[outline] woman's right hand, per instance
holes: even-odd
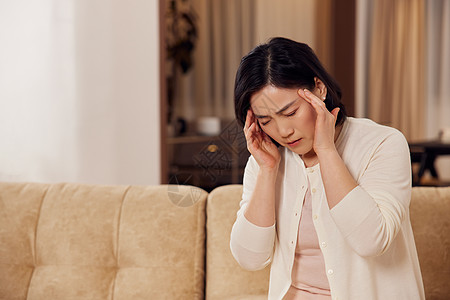
[[[244,132],[247,143],[247,147],[249,151],[253,156],[261,169],[273,170],[277,170],[279,163],[281,159],[279,151],[277,147],[271,140],[269,136],[260,128],[254,115],[252,110],[248,109],[246,119],[244,127]]]

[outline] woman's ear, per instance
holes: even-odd
[[[314,77],[315,84],[315,88],[314,92],[318,98],[319,97],[321,100],[325,100],[326,98],[327,92],[327,88],[323,82],[317,77]]]

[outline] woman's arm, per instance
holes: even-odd
[[[320,100],[310,93],[300,91],[299,94],[307,99],[316,110],[317,116],[314,149],[319,159],[323,183],[330,211],[336,225],[352,249],[360,255],[367,257],[380,255],[386,251],[394,240],[401,227],[409,206],[410,194],[410,173],[409,150],[405,139],[401,133],[393,129],[383,138],[372,152],[366,154],[371,157],[362,175],[356,182],[334,146],[334,133],[333,126],[337,115],[337,111],[328,112]]]
[[[411,170],[409,148],[404,136],[396,130],[392,129],[390,133],[377,143],[373,149],[367,154],[370,158],[363,172],[358,179],[358,186],[354,189],[338,204],[330,212],[336,225],[350,246],[361,256],[368,257],[381,255],[389,249],[408,217],[408,213],[411,195]]]
[[[317,114],[315,129],[315,135],[313,147],[316,154],[319,160],[322,179],[324,186],[329,208],[331,209],[335,206],[351,191],[357,186],[357,183],[347,168],[344,162],[338,153],[335,144],[335,125],[339,108],[335,108],[332,112],[328,111],[324,102],[320,100],[313,94],[307,90],[299,90],[299,95],[311,104],[314,108]]]
[[[252,155],[247,164],[244,175],[243,190],[243,199],[240,204],[240,208],[237,213],[237,217],[232,229],[230,240],[230,248],[233,255],[237,262],[244,268],[248,270],[256,270],[264,268],[270,262],[273,251],[274,243],[275,239],[274,208],[273,198],[269,196],[270,191],[270,183],[266,181],[266,176],[261,177],[257,174],[263,174]]]
[[[241,202],[241,207],[238,212],[236,221],[232,229],[230,243],[230,247],[233,255],[240,265],[247,269],[254,270],[262,268],[268,264],[273,250],[275,235],[275,186],[280,160],[280,155],[278,149],[258,126],[251,110],[248,110],[244,131],[246,137],[248,150],[252,154],[245,169],[243,199]]]
[[[259,170],[256,177],[256,181],[251,198],[244,214],[249,221],[258,226],[265,227],[272,226],[275,222],[275,185],[280,159],[280,155],[277,148],[266,134],[261,130],[253,113],[252,110],[248,110],[246,121],[244,127],[244,131],[247,142],[247,147],[249,151],[255,159],[259,167]]]
[[[337,205],[341,200],[357,186],[357,183],[347,168],[344,162],[336,150],[332,151],[326,152],[318,155],[320,164],[321,175],[328,203],[329,210]]]
[[[260,169],[257,175],[255,187],[250,200],[244,213],[245,218],[250,222],[257,226],[264,227],[268,227],[275,224],[275,183],[277,174],[275,170],[267,170]]]

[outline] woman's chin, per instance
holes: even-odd
[[[306,155],[304,154],[313,153],[312,146],[303,145],[299,144],[292,146],[291,146],[288,144],[286,144],[285,147],[286,147],[293,152],[301,156]]]

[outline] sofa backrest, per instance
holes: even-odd
[[[450,187],[413,187],[410,209],[410,216],[416,244],[424,284],[426,300],[445,300],[450,299],[450,193]]]
[[[229,238],[232,226],[235,220],[242,192],[242,185],[232,185],[218,188],[212,191],[208,197],[207,204],[207,252],[206,293],[207,299],[262,299],[267,298],[268,279],[269,275],[268,267],[262,271],[254,272],[245,271],[235,262],[229,249]],[[426,296],[426,300],[440,300],[449,299],[450,295],[450,249],[450,188],[414,187],[412,193],[410,215],[423,278]]]
[[[0,183],[0,299],[34,299],[38,300],[61,299],[204,299],[204,274],[205,204],[207,193],[200,189],[188,186],[110,186],[74,184]]]
[[[206,273],[206,299],[211,300],[240,299],[267,299],[269,283],[269,267],[259,271],[252,272],[242,269],[233,258],[229,246],[231,229],[235,220],[242,194],[242,185],[229,185],[216,188],[209,194],[207,202],[207,235],[206,260],[207,264]]]
[[[191,186],[167,185],[142,187],[138,186],[112,186],[68,184],[0,183],[0,299],[138,299],[267,299],[269,268],[255,272],[244,271],[234,260],[229,249],[229,237],[242,194],[242,185],[230,185],[217,188],[208,195],[205,191]],[[426,293],[428,300],[448,299],[450,289],[450,188],[414,187],[413,191],[410,212]],[[205,254],[205,206],[207,197],[206,250]],[[206,267],[206,290],[204,285]]]

